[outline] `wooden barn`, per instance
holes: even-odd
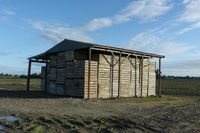
[[[27,83],[27,89],[29,92],[30,86],[30,82],[31,66],[32,62],[45,63],[45,67],[41,67],[41,90],[50,94],[63,95],[73,97],[79,97],[87,99],[94,98],[136,97],[155,96],[161,96],[161,83],[160,79],[161,67],[161,58],[164,58],[164,56],[156,54],[149,53],[132,50],[113,47],[83,42],[65,39],[54,47],[43,53],[29,58],[28,78]],[[156,88],[156,62],[151,60],[154,58],[158,58],[159,59],[157,75],[158,77],[158,84]]]

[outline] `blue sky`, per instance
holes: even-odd
[[[89,42],[92,42],[109,45],[118,47],[127,48],[148,52],[152,52],[165,55],[166,57],[163,61],[163,74],[170,75],[178,75],[183,76],[187,75],[196,76],[200,76],[200,7],[200,0],[97,0],[58,0],[60,1],[50,0],[22,0],[18,1],[10,0],[0,0],[0,72],[9,73],[26,74],[27,70],[27,58],[42,52],[53,46],[65,38]],[[33,72],[39,72],[40,68],[36,63],[33,67]]]

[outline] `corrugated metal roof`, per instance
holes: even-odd
[[[44,59],[50,55],[53,54],[60,52],[62,52],[70,50],[80,49],[89,48],[98,48],[108,50],[112,50],[122,52],[126,52],[130,53],[135,54],[146,56],[156,57],[161,58],[165,58],[163,57],[165,56],[151,53],[149,53],[138,51],[128,49],[113,47],[102,45],[97,44],[93,43],[82,42],[73,40],[64,39],[64,40],[56,45],[50,49],[43,53],[29,58],[30,59]]]

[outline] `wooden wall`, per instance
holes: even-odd
[[[87,56],[86,57],[85,51],[66,51],[68,52],[63,52],[53,55],[50,56],[49,65],[48,63],[47,70],[47,92],[51,94],[62,95],[77,97],[84,97],[84,88],[85,64],[85,60],[84,60]],[[42,76],[42,80],[41,88],[42,92],[45,88],[45,78],[46,77]],[[43,76],[45,73],[45,67],[42,67],[42,68],[41,72]]]
[[[120,96],[121,97],[133,97],[148,96],[155,95],[156,86],[155,84],[156,80],[155,67],[155,63],[150,61],[150,63],[146,60],[143,61],[143,65],[142,64],[140,59],[135,59],[135,57],[128,57],[122,54],[121,61],[121,69],[120,92],[118,84],[119,64],[119,56],[117,55],[113,56],[109,54],[93,52],[92,54],[91,69],[90,94],[90,98],[112,98]],[[75,52],[71,51],[59,53],[50,57],[50,61],[47,68],[47,91],[51,94],[65,95],[69,96],[80,97],[88,98],[88,62],[87,57],[88,51],[82,51],[78,50]],[[41,89],[44,90],[44,85],[45,81],[43,77]],[[45,73],[45,67],[42,68],[42,73]],[[142,67],[143,66],[143,76],[141,75]]]
[[[83,61],[76,61],[74,62],[67,62],[66,65],[66,95],[70,96],[79,97],[83,97],[84,95],[84,66],[85,62]]]
[[[119,59],[119,56],[115,56],[115,57],[111,55],[100,54],[99,57],[99,76],[98,80],[99,92],[99,98],[103,98],[118,97],[118,95],[121,97],[132,97],[136,96],[140,97],[141,96],[146,96],[155,95],[155,88],[156,90],[155,82],[156,78],[155,71],[155,63],[151,62],[150,64],[146,61],[143,62],[143,75],[142,77],[140,72],[142,65],[139,59],[137,60],[133,57],[122,56],[121,59],[121,71],[120,90],[120,94],[118,94],[118,78],[119,62],[116,61]],[[135,68],[136,65],[136,70]]]
[[[41,91],[43,91],[44,93],[45,89],[46,77],[46,67],[42,66],[44,67],[41,67]]]
[[[91,79],[90,77],[90,98],[96,98],[98,97],[97,93],[98,95],[97,91],[98,93],[98,83],[97,85],[98,79],[97,81],[98,77],[97,75],[98,69],[98,62],[96,61],[91,61],[91,65],[90,70],[91,68],[90,73],[91,71],[90,75]],[[88,98],[88,60],[85,61],[84,70],[85,70],[84,77],[84,98]]]

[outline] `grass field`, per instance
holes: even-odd
[[[200,130],[199,126],[200,122],[200,103],[199,105],[200,99],[199,97],[180,97],[168,96],[161,98],[132,98],[113,100],[99,100],[87,101],[79,99],[61,98],[0,98],[0,115],[12,115],[16,116],[20,121],[15,125],[1,121],[0,120],[0,124],[6,125],[8,127],[7,132],[35,132],[39,133],[54,132],[62,133],[67,132],[76,132],[80,133],[95,132],[109,133],[122,132],[199,132]],[[30,96],[31,94],[25,94]]]
[[[200,95],[200,80],[196,79],[162,79],[162,94],[173,95]],[[25,90],[26,88],[26,79],[17,79],[13,78],[7,79],[1,79],[0,77],[0,88],[4,88],[14,90]],[[40,88],[40,79],[31,79],[31,88],[34,90],[39,90]]]
[[[26,88],[27,79],[23,78],[0,78],[0,88],[4,88],[12,90],[25,90]],[[31,79],[31,85],[30,85],[32,89],[37,90],[41,89],[40,88],[40,79]]]
[[[27,132],[40,133],[53,132],[60,133],[71,132],[75,133],[100,132],[104,133],[127,132],[200,132],[200,97],[196,96],[180,96],[166,95],[161,98],[152,97],[146,98],[124,98],[113,100],[105,99],[93,100],[89,101],[80,99],[66,98],[44,94],[38,91],[40,84],[40,79],[33,79],[31,83],[32,92],[28,92],[24,91],[26,87],[26,79],[0,79],[0,88],[5,88],[0,90],[0,115],[9,115],[16,116],[19,121],[15,124],[0,120],[0,126],[2,125],[6,126],[6,132]],[[183,87],[188,88],[187,83],[191,82],[191,91],[198,91],[198,81],[169,81],[165,80],[163,83],[163,91],[167,94],[176,94],[180,91],[183,95]]]
[[[175,95],[200,95],[200,80],[196,79],[162,79],[162,94]]]

